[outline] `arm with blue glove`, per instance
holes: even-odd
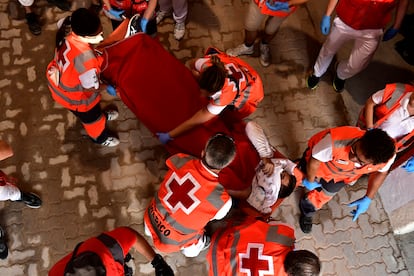
[[[274,1],[266,1],[266,4],[267,8],[273,11],[282,11],[289,12],[289,4],[288,2]]]
[[[403,168],[408,172],[410,173],[414,172],[414,156],[410,158],[402,167]]]
[[[330,30],[331,20],[331,15],[333,12],[338,2],[338,0],[330,0],[327,7],[326,11],[322,19],[320,26],[321,31],[323,35],[328,35]]]
[[[402,21],[407,11],[409,1],[407,0],[400,0],[397,7],[395,17],[394,24],[384,33],[382,41],[386,41],[390,40],[396,36],[401,26]]]
[[[155,134],[157,135],[160,142],[165,145],[167,143],[171,140],[173,140],[173,139],[168,132],[159,132]]]
[[[360,214],[361,214],[367,211],[370,204],[372,200],[375,196],[378,190],[383,183],[387,175],[387,172],[382,172],[376,171],[378,172],[371,173],[369,176],[368,183],[368,187],[365,196],[353,202],[348,205],[350,207],[358,207],[350,213],[353,214],[353,221],[356,221]]]
[[[302,184],[307,190],[311,191],[317,188],[321,187],[321,184],[315,181],[316,175],[321,162],[313,157],[311,157],[306,166],[306,175],[304,179],[302,180]]]
[[[113,86],[109,84],[108,84],[106,88],[107,93],[110,95],[115,97],[116,96],[117,96],[116,88]]]
[[[124,13],[126,13],[122,10],[116,10],[111,7],[109,0],[104,0],[103,3],[103,11],[106,16],[112,20],[121,21],[124,19]]]

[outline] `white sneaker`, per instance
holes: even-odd
[[[106,115],[108,121],[112,121],[117,119],[119,116],[119,115],[118,111],[114,110],[108,110],[104,111]]]
[[[174,36],[176,40],[180,40],[184,37],[185,31],[185,23],[176,23],[174,29]]]
[[[259,60],[262,66],[266,67],[270,65],[270,48],[268,44],[266,44],[260,43],[260,56]]]
[[[114,137],[109,137],[102,143],[100,144],[103,146],[112,147],[116,146],[120,143],[119,139],[118,139]]]
[[[156,14],[156,24],[158,24],[170,14],[170,12],[159,10]]]
[[[140,16],[139,14],[135,14],[134,17],[133,15],[129,21],[125,37],[126,38],[135,34],[139,32],[142,32],[140,24]]]
[[[228,49],[226,52],[228,55],[236,57],[242,55],[250,55],[254,53],[254,45],[253,45],[249,47],[247,46],[243,43],[234,48]]]

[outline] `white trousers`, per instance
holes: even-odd
[[[21,191],[15,186],[11,184],[7,184],[3,186],[0,186],[0,201],[4,201],[8,200],[15,201],[20,199],[21,197]]]
[[[203,236],[201,236],[196,244],[192,244],[191,246],[181,248],[181,253],[187,257],[197,257],[203,249],[205,245],[205,242]],[[151,232],[150,231],[146,223],[144,221],[144,229],[145,235],[152,238]]]
[[[185,23],[187,17],[188,9],[188,1],[186,0],[159,0],[158,2],[160,6],[160,10],[166,12],[173,11],[173,17],[175,22],[178,23]]]
[[[355,30],[347,25],[338,17],[336,17],[333,22],[331,31],[321,49],[314,67],[314,75],[320,77],[325,73],[331,62],[334,56],[342,45],[349,40],[354,40],[354,45],[348,60],[340,61],[337,68],[337,74],[340,79],[347,79],[362,71],[369,63],[379,45],[383,31],[382,29],[377,29]]]

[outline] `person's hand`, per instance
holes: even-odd
[[[106,88],[107,93],[112,96],[117,96],[117,94],[116,90],[114,86],[108,84]]]
[[[171,138],[168,132],[159,132],[155,134],[157,135],[160,142],[165,145],[167,143],[171,140],[173,140],[173,138]]]
[[[140,25],[142,32],[146,32],[147,29],[148,19],[147,19],[143,17],[142,16],[140,23]]]
[[[288,2],[284,2],[276,1],[272,2],[270,1],[266,1],[266,7],[273,11],[284,11],[288,12],[289,10],[289,6]]]
[[[384,33],[382,41],[387,41],[391,39],[396,36],[399,30],[397,29],[395,29],[391,27],[392,28],[390,28]]]
[[[306,178],[304,180],[303,178],[302,184],[307,190],[311,191],[317,188],[321,187],[321,184],[315,181],[312,182],[310,181]]]
[[[124,11],[122,10],[115,10],[110,7],[107,7],[105,4],[103,7],[103,10],[106,16],[111,19],[113,20],[122,21],[123,19]]]
[[[330,29],[330,24],[331,24],[330,20],[330,16],[326,15],[323,16],[320,26],[321,30],[321,31],[323,35],[327,35],[329,33]]]
[[[155,275],[158,276],[174,276],[174,273],[170,266],[166,263],[162,256],[158,254],[156,254],[154,258],[151,262],[151,263],[155,270]]]
[[[349,204],[348,203],[348,207],[352,207],[356,206],[357,207],[356,209],[351,211],[351,213],[353,216],[353,217],[352,221],[356,221],[360,214],[361,214],[367,211],[372,200],[369,197],[365,196],[364,197],[357,200]]]
[[[272,159],[267,158],[263,158],[262,161],[263,161],[263,165],[261,169],[266,176],[269,177],[273,174],[274,170],[274,163],[270,160]]]
[[[407,163],[402,166],[402,168],[404,168],[407,172],[411,173],[414,172],[414,156],[410,158],[407,162]]]

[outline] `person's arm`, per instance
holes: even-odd
[[[4,141],[0,140],[0,160],[3,160],[10,157],[14,154],[12,149],[10,145]]]
[[[288,1],[287,1],[290,7],[291,6],[295,6],[303,4],[309,1],[307,0],[290,0]]]
[[[145,11],[143,15],[143,18],[147,18],[145,19],[150,20],[152,17],[155,11],[157,4],[157,0],[149,0],[147,9]]]
[[[409,2],[408,0],[400,0],[397,7],[395,17],[394,23],[392,27],[394,29],[399,30],[401,26],[402,21],[407,11]]]
[[[307,163],[307,168],[306,179],[311,182],[314,182],[317,174],[317,171],[321,163],[322,162],[318,160],[313,157],[311,157],[309,161]]]
[[[372,173],[369,175],[367,191],[366,192],[366,196],[372,199],[374,198],[379,188],[380,188],[384,181],[388,173],[389,172],[378,172],[380,171]]]
[[[202,124],[214,118],[217,115],[215,115],[211,113],[207,110],[207,107],[204,107],[198,111],[190,118],[182,123],[172,130],[168,132],[169,136],[172,138],[174,138],[191,129],[198,125]]]
[[[338,2],[338,0],[329,0],[325,14],[327,16],[331,16]]]
[[[366,127],[368,129],[370,129],[374,127],[374,108],[376,104],[375,103],[372,98],[370,96],[366,102],[365,107],[364,117],[365,115]]]

